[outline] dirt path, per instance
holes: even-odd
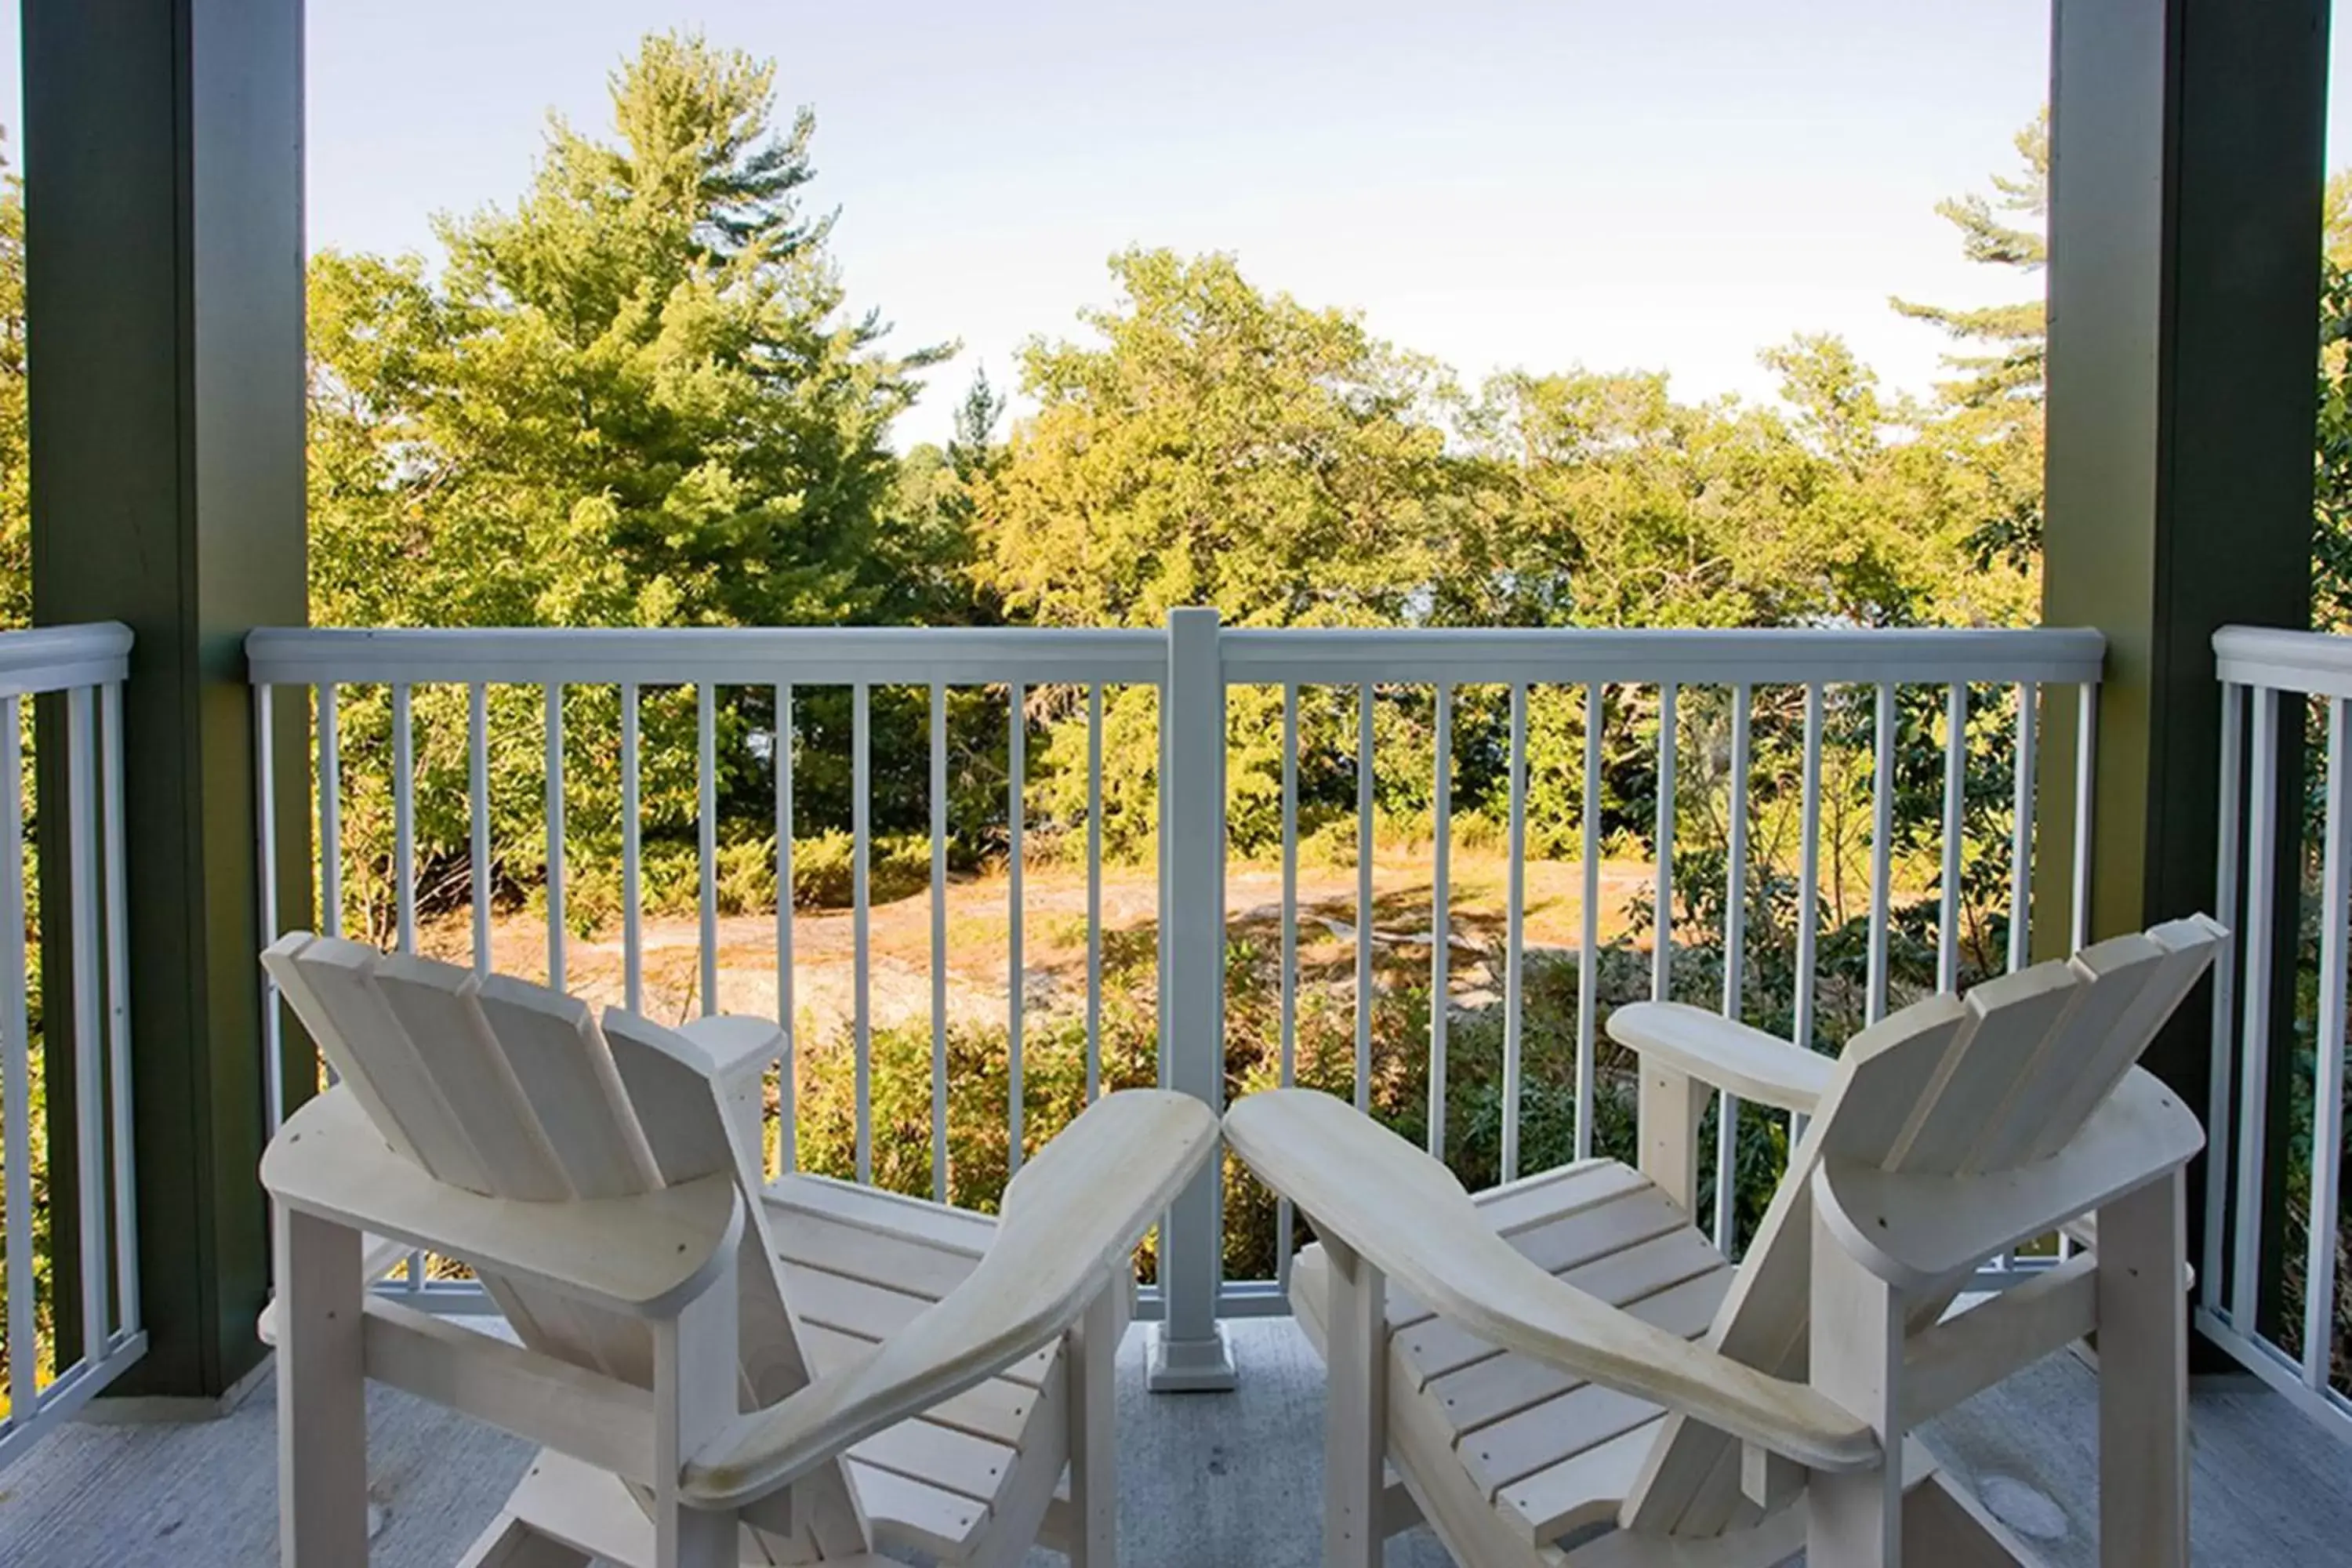
[[[1002,1024],[1009,994],[1010,879],[993,873],[951,880],[946,891],[948,1017],[954,1023]],[[1088,893],[1084,867],[1047,866],[1027,869],[1023,886],[1024,996],[1031,1009],[1078,1006],[1085,994]],[[868,1008],[877,1028],[927,1023],[930,1016],[931,908],[929,891],[874,905],[869,913]],[[799,911],[793,921],[794,1014],[821,1035],[846,1025],[855,1013],[856,942],[849,910]],[[772,1016],[778,1011],[774,917],[767,912],[718,921],[720,1010]],[[699,928],[695,919],[647,919],[643,931],[646,1010],[677,1020],[698,1011]],[[1503,939],[1506,863],[1500,856],[1457,852],[1453,869],[1449,926],[1456,950],[1496,951]],[[1425,947],[1431,929],[1432,885],[1427,858],[1400,853],[1374,858],[1374,940]],[[1299,868],[1302,962],[1341,958],[1353,942],[1358,879],[1352,867]],[[1531,948],[1573,948],[1580,939],[1582,868],[1577,862],[1533,861],[1527,866],[1526,940]],[[1102,917],[1107,936],[1150,937],[1157,914],[1157,879],[1150,867],[1109,866],[1103,868]],[[598,1004],[623,1000],[625,954],[618,928],[565,942],[567,985]],[[1272,924],[1279,918],[1282,884],[1278,865],[1249,863],[1234,866],[1225,884],[1229,928]],[[1627,908],[1645,902],[1654,871],[1640,862],[1605,861],[1601,868],[1601,931],[1605,942],[1625,931]],[[493,966],[519,975],[546,973],[545,925],[520,914],[500,917],[493,926]],[[463,962],[470,953],[470,918],[461,911],[421,933],[425,951]],[[1483,982],[1478,964],[1455,965],[1455,1001],[1471,1000]]]

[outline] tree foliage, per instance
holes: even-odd
[[[828,624],[868,618],[894,587],[902,542],[890,524],[896,474],[887,430],[914,395],[909,374],[940,353],[885,353],[877,318],[852,314],[825,245],[832,220],[803,212],[814,119],[803,109],[786,129],[772,124],[772,67],[688,36],[655,36],[611,80],[614,139],[595,140],[556,120],[530,190],[514,205],[437,222],[448,263],[434,277],[422,259],[322,254],[312,267],[314,608],[319,619],[352,624],[710,625]]]
[[[1158,625],[1173,607],[1205,604],[1238,625],[1374,625],[1407,619],[1413,598],[1442,573],[1444,435],[1425,415],[1440,388],[1434,366],[1370,337],[1358,318],[1252,288],[1231,258],[1130,249],[1110,262],[1122,304],[1081,313],[1098,342],[1034,340],[1023,353],[1023,385],[1039,408],[1015,430],[1007,458],[979,492],[986,546],[978,571],[1016,616],[1051,625]]]

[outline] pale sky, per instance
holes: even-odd
[[[976,366],[1009,385],[1022,339],[1074,332],[1077,308],[1112,299],[1104,258],[1129,243],[1231,251],[1258,286],[1362,311],[1374,332],[1479,377],[1499,368],[1665,368],[1683,396],[1770,391],[1755,353],[1800,331],[1837,331],[1895,386],[1923,390],[1937,377],[1940,335],[1888,310],[1888,294],[1963,305],[2015,296],[2017,281],[1965,262],[1933,205],[2012,166],[2009,140],[2046,96],[2048,0],[1457,0],[1454,5],[1208,0],[1148,7],[1059,0],[853,5],[825,0],[312,0],[309,9],[309,237],[313,248],[430,249],[429,216],[514,198],[527,181],[550,108],[591,130],[608,126],[605,75],[645,31],[682,26],[778,61],[779,98],[816,109],[814,203],[842,209],[835,247],[854,308],[879,307],[901,347],[958,338],[964,346],[898,431],[901,445],[944,435],[951,405]],[[0,107],[18,153],[15,27],[7,26]],[[2331,142],[2352,151],[2352,117],[2337,108]]]

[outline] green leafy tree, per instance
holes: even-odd
[[[1032,341],[1023,351],[1023,386],[1038,408],[1015,429],[1010,451],[978,490],[986,546],[978,573],[1016,616],[1050,625],[1157,625],[1175,606],[1212,605],[1234,625],[1396,625],[1438,571],[1445,468],[1444,434],[1423,416],[1442,388],[1436,366],[1378,341],[1349,312],[1316,310],[1251,286],[1229,256],[1183,259],[1165,250],[1128,250],[1110,263],[1125,300],[1116,308],[1081,312],[1096,342]]]

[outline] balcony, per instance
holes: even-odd
[[[1703,1003],[1827,1050],[1906,1000],[2205,908],[2235,932],[2211,985],[2146,1058],[2207,1126],[2192,1208],[2196,1558],[2231,1565],[2335,1562],[2352,1530],[2352,1296],[2345,1289],[2344,1051],[2352,1010],[2352,654],[2313,625],[2313,356],[2326,120],[2325,4],[2053,5],[2044,485],[2000,521],[2041,563],[2042,630],[1342,631],[1229,629],[1201,610],[1122,630],[309,631],[303,188],[302,1],[30,0],[26,11],[26,373],[34,632],[0,633],[0,1563],[270,1562],[275,1534],[275,1393],[255,1324],[271,1288],[262,1143],[320,1084],[321,1066],[254,965],[264,942],[304,925],[527,975],[672,1019],[731,1009],[786,1019],[794,1050],[766,1106],[771,1165],[989,1206],[1020,1161],[1105,1087],[1155,1081],[1213,1104],[1291,1082],[1360,1104],[1483,1186],[1626,1143],[1627,1064],[1604,1037],[1609,1008],[1654,994]],[[1315,1561],[1322,1371],[1286,1312],[1284,1282],[1309,1225],[1232,1164],[1186,1191],[1139,1257],[1139,1317],[1118,1358],[1123,1531],[1130,1562],[1223,1564]],[[1929,1439],[2051,1563],[2095,1559],[2094,1373],[2079,1346],[1935,1422]],[[517,1441],[380,1389],[372,1400],[376,1562],[449,1562],[527,1463]],[[1710,1110],[1712,1165],[1692,1216],[1727,1254],[1742,1248],[1793,1129],[1726,1098]],[[488,1298],[447,1260],[412,1256],[383,1289],[423,1310],[479,1315]],[[2053,1235],[1988,1261],[1977,1290],[2029,1285],[2073,1244]],[[1421,1533],[1390,1560],[1443,1560]]]
[[[301,925],[520,973],[666,1016],[730,1009],[792,1017],[796,1058],[770,1096],[773,1163],[991,1207],[1011,1166],[1103,1087],[1155,1080],[1218,1100],[1273,1082],[1323,1086],[1413,1131],[1479,1185],[1607,1148],[1622,1136],[1627,1067],[1600,1028],[1617,1002],[1669,994],[1785,1028],[1825,1049],[1901,1002],[2079,944],[2085,921],[2102,639],[2093,632],[1258,632],[1185,610],[1158,631],[257,631],[247,664],[265,746],[302,729],[314,807],[264,788],[256,841],[285,844],[287,818],[314,813],[313,908],[278,907],[282,868],[264,857],[255,944]],[[2246,1370],[2204,1379],[2194,1398],[2200,1561],[2312,1563],[2352,1524],[2352,1433],[2334,1262],[2340,1127],[2272,1121],[2274,1106],[2341,1104],[2352,830],[2344,641],[2235,629],[2220,638],[2226,814],[2214,907],[2241,934],[2215,987],[2213,1162],[2197,1317]],[[6,1279],[63,1281],[10,1298],[16,1361],[0,1559],[47,1563],[266,1560],[275,1531],[273,1405],[267,1383],[224,1421],[176,1427],[63,1425],[141,1347],[131,1178],[120,721],[127,636],[95,627],[0,637],[5,704],[59,703],[65,767],[0,798],[0,834],[64,816],[68,896],[47,908],[24,853],[0,858],[0,904],[71,950],[65,1025],[24,1029],[32,954],[1,954],[0,1030],[48,1058],[46,1075],[10,1062],[6,1172],[32,1169],[74,1238],[63,1250],[23,1220],[34,1184],[11,1183]],[[1312,1561],[1322,1373],[1283,1304],[1297,1218],[1234,1173],[1178,1207],[1142,1262],[1149,1284],[1121,1361],[1122,1527],[1134,1562]],[[2063,1354],[1938,1421],[1931,1438],[2055,1564],[2095,1559],[2095,1387],[2085,1360]],[[480,1531],[529,1458],[520,1442],[383,1389],[371,1405],[380,1562],[449,1562]],[[1721,1106],[1708,1230],[1736,1255],[1789,1145],[1777,1117]],[[2305,930],[2278,926],[2270,872],[2281,839],[2311,844],[2308,1005],[2277,1014],[2257,974]],[[810,779],[849,780],[846,888],[811,910],[777,897],[816,840]],[[921,872],[877,885],[878,754],[928,783]],[[994,731],[1008,762],[989,818],[950,821],[950,743]],[[719,836],[720,789],[760,797],[767,903],[743,907],[740,849]],[[1124,698],[1157,731],[1155,776],[1107,780],[1101,739]],[[2273,810],[2305,709],[2326,744],[2309,826]],[[442,1312],[488,1310],[462,1273],[419,1257],[385,1289]],[[1640,820],[1611,823],[1603,777],[1631,749],[1657,788]],[[267,1083],[299,1093],[320,1069],[270,1007]],[[1080,731],[1057,790],[1024,751],[1045,733],[1040,693]],[[1979,1285],[1999,1290],[2063,1254],[2059,1237],[1990,1267]],[[1425,823],[1381,819],[1401,773],[1426,779]],[[1503,808],[1489,826],[1464,801],[1485,766]],[[70,1093],[69,1152],[33,1150]],[[720,721],[745,690],[784,729]],[[1106,822],[1123,810],[1152,827],[1123,847]],[[1444,1561],[1424,1534],[1391,1561]],[[1252,770],[1276,785],[1247,826]]]

